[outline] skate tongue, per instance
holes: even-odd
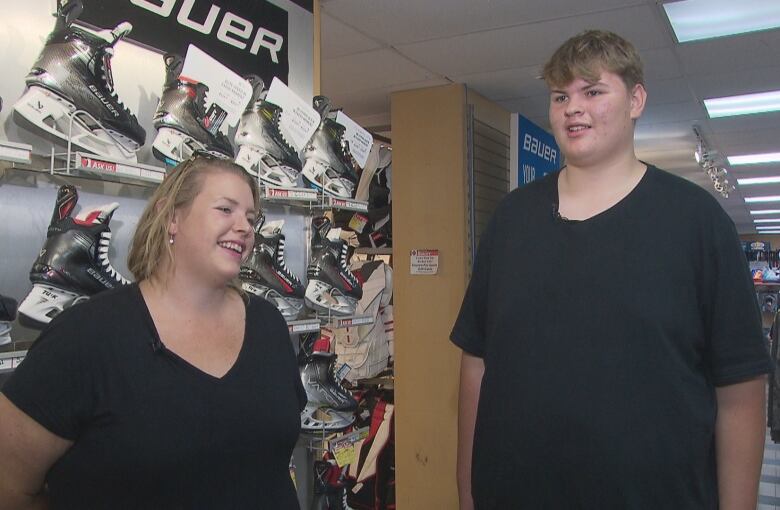
[[[327,239],[331,241],[339,241],[341,236],[342,229],[340,228],[334,228],[327,233]]]
[[[271,236],[281,232],[282,227],[284,224],[284,220],[279,220],[267,223],[260,229],[260,234],[267,236]]]
[[[91,210],[83,211],[75,218],[77,222],[88,225],[101,224],[107,224],[110,220],[114,212],[120,205],[116,202],[113,203],[97,207]]]

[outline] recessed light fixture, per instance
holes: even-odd
[[[662,4],[677,38],[680,43],[770,29],[780,27],[780,3],[776,0],[752,0],[748,2],[740,2],[732,0],[683,0]]]
[[[780,183],[780,176],[766,176],[768,177],[746,178],[738,178],[737,181],[739,185],[748,185],[769,184],[773,184]]]
[[[710,118],[716,118],[769,112],[780,111],[780,90],[760,93],[717,98],[705,99],[704,104]]]
[[[754,219],[754,223],[780,223],[780,218],[757,218],[759,219]]]
[[[746,203],[755,203],[776,202],[780,202],[780,195],[775,195],[773,196],[765,196],[745,197],[744,199]]]
[[[780,214],[780,209],[764,209],[760,210],[751,210],[750,213],[752,215],[757,215],[776,214]]]
[[[747,155],[731,156],[727,158],[730,165],[743,165],[756,164],[780,162],[780,152],[776,153],[752,154]]]

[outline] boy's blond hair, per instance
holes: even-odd
[[[571,38],[561,45],[550,58],[543,68],[542,77],[550,87],[564,87],[578,77],[592,83],[597,82],[602,71],[612,72],[620,76],[629,91],[637,84],[644,84],[643,66],[636,48],[627,40],[612,32],[600,30],[587,30]]]

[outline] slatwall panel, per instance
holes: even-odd
[[[482,234],[498,203],[509,191],[510,159],[510,135],[492,127],[476,118],[472,107],[469,112],[468,119],[468,131],[467,135],[469,168],[468,177],[470,227],[469,237],[472,251],[472,260]]]

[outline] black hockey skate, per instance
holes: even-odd
[[[307,405],[301,413],[301,427],[303,431],[342,430],[348,427],[354,422],[357,403],[350,393],[344,388],[336,378],[334,371],[336,358],[336,354],[325,352],[315,352],[310,355],[300,357],[299,368],[302,382],[306,392],[308,400]]]
[[[115,203],[84,211],[75,218],[70,216],[78,201],[77,189],[71,185],[64,185],[59,189],[53,215],[47,233],[47,238],[30,272],[30,277],[33,287],[19,307],[20,322],[27,327],[40,328],[65,309],[99,292],[130,283],[113,268],[108,257],[111,239],[109,224],[112,215],[119,203]]]
[[[26,79],[27,90],[14,106],[15,112],[24,119],[50,134],[98,155],[126,160],[135,160],[135,153],[145,142],[145,132],[135,117],[118,98],[114,89],[110,63],[115,43],[131,31],[132,25],[124,21],[112,30],[102,30],[96,35],[71,25],[84,8],[78,0],[58,5],[57,22]]]
[[[0,346],[8,344],[11,342],[11,338],[10,333],[12,328],[11,323],[15,320],[17,312],[17,302],[12,298],[0,295]]]
[[[348,269],[348,244],[342,240],[331,240],[326,236],[330,230],[330,220],[325,217],[317,217],[312,220],[311,259],[307,269],[308,282],[305,293],[305,304],[319,315],[332,315],[345,316],[354,314],[358,302],[362,297],[362,288],[360,283],[353,273]]]
[[[259,77],[253,75],[245,77],[253,87],[253,96],[241,118],[234,142],[240,147],[235,161],[253,175],[257,176],[261,182],[274,186],[287,187],[297,187],[300,183],[301,162],[296,151],[284,137],[279,128],[280,117],[282,112],[281,108],[265,100],[264,84]]]
[[[291,320],[297,318],[303,308],[304,288],[301,282],[290,270],[286,265],[284,253],[285,237],[281,231],[283,221],[272,222],[265,225],[265,218],[261,215],[255,225],[255,242],[252,252],[241,267],[239,277],[242,282],[242,288],[246,291],[261,297],[275,305],[286,319]]]
[[[233,159],[233,149],[228,138],[212,125],[205,108],[208,87],[204,84],[190,81],[180,77],[184,62],[181,56],[167,53],[164,57],[166,76],[163,93],[154,116],[154,126],[157,132],[153,145],[153,155],[171,166],[189,158],[196,152],[204,152],[225,159]]]
[[[328,117],[329,103],[328,99],[318,95],[313,99],[315,109],[321,113],[321,123],[304,149],[304,163],[302,174],[308,183],[313,187],[333,196],[344,198],[353,198],[358,180],[358,174],[357,165],[350,152],[348,142],[344,139],[345,128],[334,120]]]

